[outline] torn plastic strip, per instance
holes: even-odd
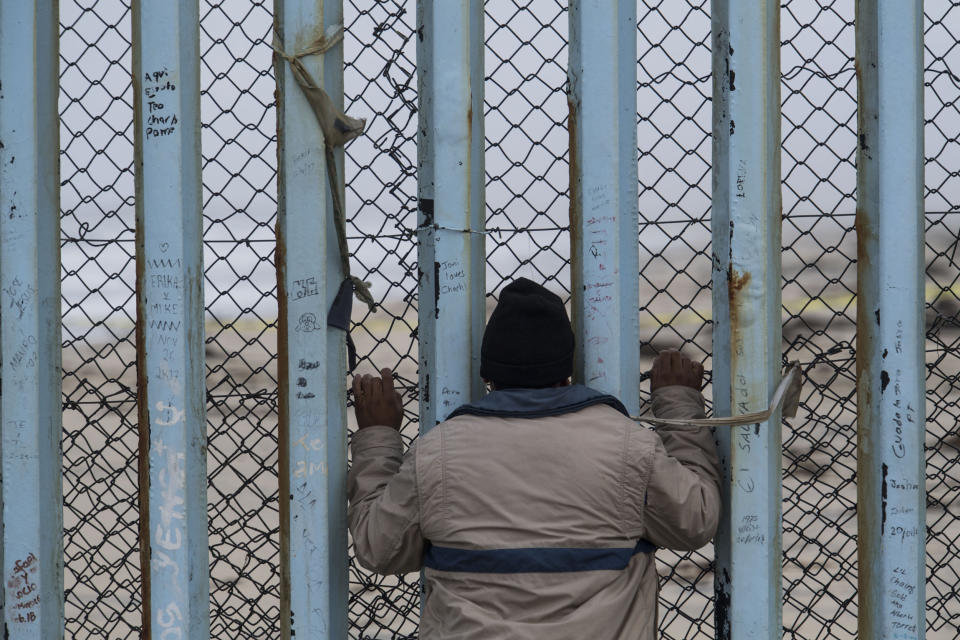
[[[716,417],[704,419],[673,419],[657,418],[648,414],[640,416],[630,416],[634,421],[660,426],[697,426],[702,427],[735,426],[753,424],[767,421],[777,410],[782,408],[782,416],[790,418],[795,417],[798,409],[800,396],[802,388],[802,374],[799,362],[791,362],[782,379],[775,391],[767,409],[729,417]]]
[[[350,333],[350,322],[354,290],[352,281],[347,279],[342,282],[328,313],[327,320],[327,326],[343,330],[346,334],[346,339],[348,354],[348,374],[356,368],[357,360],[357,350]]]

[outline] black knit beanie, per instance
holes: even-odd
[[[524,278],[518,278],[501,291],[499,301],[488,322],[482,339],[480,377],[501,387],[543,387],[563,380],[572,375],[574,351],[574,335],[562,300],[544,287]]]

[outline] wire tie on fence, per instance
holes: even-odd
[[[499,228],[494,228],[482,230],[462,229],[435,224],[417,226],[412,232],[412,234],[419,234],[428,231],[448,231],[456,233],[480,235],[490,235],[497,234],[498,238],[502,237],[503,229]]]
[[[693,426],[702,427],[735,426],[753,424],[767,421],[778,409],[782,408],[782,416],[791,418],[796,416],[802,388],[802,372],[799,362],[794,361],[790,364],[775,391],[767,409],[729,417],[716,417],[704,419],[673,419],[657,418],[647,414],[640,416],[630,416],[633,420],[659,426]]]
[[[331,26],[304,49],[292,55],[283,50],[280,36],[275,29],[272,47],[274,52],[289,63],[293,76],[316,116],[324,138],[327,175],[334,212],[334,220],[344,280],[328,312],[327,325],[344,330],[346,334],[350,372],[356,367],[356,348],[350,335],[350,320],[353,296],[365,303],[371,312],[376,312],[377,305],[370,291],[370,284],[351,274],[349,263],[349,251],[346,234],[346,217],[340,195],[334,148],[343,146],[364,132],[366,121],[350,117],[337,108],[324,89],[319,86],[303,64],[301,58],[311,55],[322,55],[343,40],[344,29],[342,24]]]

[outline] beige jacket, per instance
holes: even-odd
[[[694,550],[713,538],[719,518],[719,463],[711,431],[699,427],[642,428],[610,405],[596,404],[560,415],[531,418],[461,415],[438,425],[403,455],[400,434],[388,427],[369,427],[353,435],[353,463],[349,475],[349,525],[359,563],[384,575],[426,569],[421,630],[422,639],[654,639],[657,620],[657,576],[651,546]],[[673,385],[653,392],[653,411],[660,418],[703,418],[703,397],[693,389]]]

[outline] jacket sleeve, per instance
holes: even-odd
[[[348,476],[348,520],[357,559],[363,567],[381,574],[407,573],[421,569],[424,543],[420,528],[418,487],[415,472],[415,451],[413,447],[404,458],[402,439],[396,430],[388,427],[375,426],[362,429],[354,434],[351,445],[353,461]]]
[[[716,533],[720,510],[720,464],[711,430],[705,427],[684,426],[658,428],[659,441],[655,444],[652,465],[648,480],[644,518],[644,538],[658,546],[680,550],[694,550],[706,544]],[[655,390],[652,395],[653,411],[658,418],[705,418],[703,397],[698,390],[682,386],[668,386]]]

